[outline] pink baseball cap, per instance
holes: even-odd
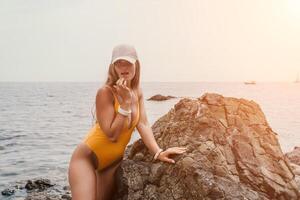
[[[132,45],[125,44],[121,44],[119,45],[118,45],[113,48],[112,55],[111,63],[113,64],[114,63],[118,60],[122,59],[127,61],[133,64],[138,60],[138,58],[137,53],[135,49]]]

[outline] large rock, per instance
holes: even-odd
[[[160,147],[165,148],[176,146],[184,146],[188,148],[187,153],[175,156],[176,164],[171,164],[163,162],[152,162],[152,157],[143,143],[140,139],[128,148],[124,160],[119,169],[117,175],[118,191],[113,199],[126,199],[135,200],[139,199],[152,200],[159,199],[163,200],[180,199],[184,200],[199,199],[283,199],[290,200],[300,198],[294,174],[287,159],[283,154],[277,139],[277,135],[270,127],[259,105],[252,101],[226,97],[216,94],[206,94],[198,99],[182,99],[165,115],[158,120],[152,127],[155,137]]]

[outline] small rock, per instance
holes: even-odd
[[[65,194],[60,197],[63,199],[71,200],[72,199],[70,195]]]
[[[148,99],[146,100],[150,101],[148,100],[161,101],[167,100],[173,98],[177,98],[173,96],[165,96],[158,94],[159,95],[155,95],[151,97]]]
[[[39,179],[37,180],[33,180],[35,181],[29,180],[28,180],[25,186],[25,187],[27,190],[31,190],[35,189],[44,190],[50,187],[54,186],[54,184],[52,184],[51,185],[50,180],[46,179]]]
[[[14,194],[15,192],[15,190],[14,189],[10,189],[8,188],[6,189],[1,192],[3,196],[10,196]]]
[[[70,190],[70,186],[65,186],[64,185],[63,190]]]

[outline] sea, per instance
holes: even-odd
[[[103,86],[104,82],[0,82],[0,191],[19,182],[35,178],[48,178],[57,183],[67,186],[67,171],[70,158],[77,144],[79,144],[93,125],[93,112],[96,94],[98,89]],[[291,151],[296,146],[300,146],[300,83],[284,82],[258,82],[254,84],[245,84],[241,82],[142,82],[141,86],[144,94],[147,117],[151,125],[173,107],[181,98],[197,98],[206,93],[217,93],[227,97],[243,98],[254,101],[260,105],[271,127],[277,134],[283,152]],[[170,100],[158,102],[146,100],[155,94],[170,95],[178,97]],[[136,130],[131,137],[130,144],[141,137]],[[0,193],[0,199],[5,199]]]

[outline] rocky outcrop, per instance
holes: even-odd
[[[280,199],[285,200],[299,199],[299,192],[295,180],[295,176],[287,159],[282,152],[276,134],[269,125],[259,105],[254,102],[243,99],[224,97],[217,94],[206,94],[197,99],[191,99],[185,98],[181,100],[165,115],[158,120],[152,127],[156,140],[161,148],[166,148],[176,146],[184,146],[188,148],[185,154],[173,156],[177,163],[173,164],[158,162],[152,162],[152,157],[143,143],[140,139],[128,148],[124,159],[117,173],[118,191],[113,199],[127,199],[134,200],[141,199],[164,200],[179,199],[183,200],[200,199]]]
[[[173,96],[171,96],[167,95],[169,96],[165,96],[158,94],[156,95],[155,95],[147,99],[148,100],[158,101],[162,101],[167,100],[173,98],[177,98]]]

